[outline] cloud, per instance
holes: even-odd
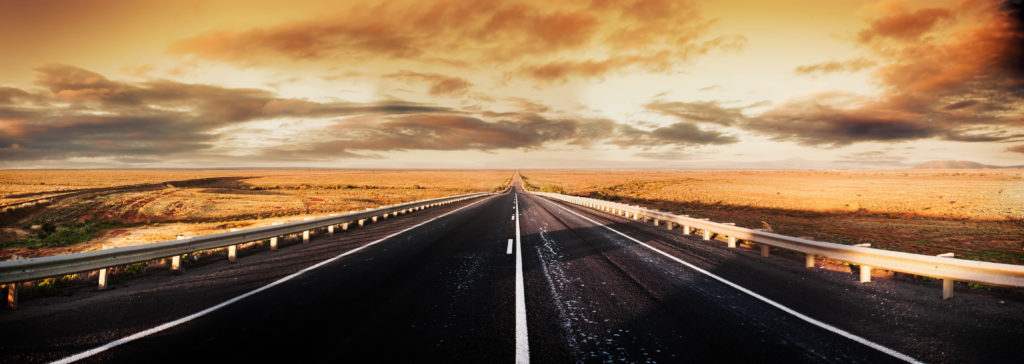
[[[397,101],[369,103],[318,103],[300,99],[279,98],[269,91],[255,89],[233,88],[159,80],[135,83],[112,80],[95,72],[72,66],[55,64],[39,68],[37,82],[45,91],[34,94],[20,89],[0,88],[0,159],[8,161],[21,160],[61,159],[76,157],[113,157],[143,160],[147,157],[161,157],[183,153],[196,153],[213,148],[222,137],[216,129],[252,121],[289,117],[309,117],[320,118],[359,115],[395,115],[452,112],[448,108]]]
[[[653,72],[668,72],[693,57],[716,49],[735,50],[745,45],[745,37],[722,36],[708,40],[704,37],[711,22],[703,20],[690,1],[660,0],[547,2],[539,1],[456,2],[433,0],[429,1],[395,1],[351,4],[330,16],[249,29],[216,29],[175,41],[168,52],[247,65],[282,59],[296,61],[317,60],[362,63],[372,60],[411,60],[464,67],[485,65],[503,67],[504,71],[544,81],[562,82],[571,77],[600,77],[616,70],[631,67]],[[584,51],[592,54],[583,61],[574,58]]]
[[[882,38],[887,38],[905,41],[917,41],[920,36],[933,29],[941,21],[953,18],[953,12],[948,9],[940,8],[929,8],[911,12],[903,12],[882,17],[873,21],[869,27],[858,32],[858,40],[864,44]]]
[[[655,101],[643,106],[648,110],[653,111],[678,118],[683,121],[713,123],[726,126],[739,124],[748,118],[742,113],[743,107],[730,108],[721,106],[717,101],[676,102]]]
[[[878,63],[865,58],[859,58],[842,62],[834,61],[809,65],[805,65],[799,66],[794,69],[795,73],[802,75],[817,73],[821,73],[825,74],[843,72],[857,72],[874,66]]]
[[[0,158],[6,162],[23,161],[65,160],[80,157],[102,157],[126,162],[142,162],[175,158],[210,158],[224,162],[300,160],[318,160],[342,158],[372,158],[386,152],[416,150],[458,151],[463,150],[539,149],[558,144],[587,148],[598,143],[644,150],[666,146],[691,146],[735,143],[737,138],[712,129],[703,129],[687,122],[664,126],[646,125],[641,128],[607,119],[565,116],[555,118],[544,115],[551,111],[547,106],[521,98],[506,99],[519,111],[462,110],[396,100],[367,103],[339,102],[321,103],[302,99],[282,98],[266,90],[222,87],[161,80],[130,82],[115,80],[82,68],[59,64],[40,67],[36,84],[43,87],[36,93],[10,88],[2,88],[4,104],[0,104]],[[235,144],[233,132],[246,130],[253,122],[282,119],[319,120],[329,126],[300,141],[269,140],[267,146],[237,151],[231,156],[213,155]],[[448,77],[405,71],[388,77],[444,83]]]
[[[620,126],[618,137],[610,142],[623,147],[643,147],[680,146],[717,145],[737,143],[739,139],[734,136],[727,135],[715,130],[707,130],[690,123],[682,122],[649,130],[643,130],[627,125]]]
[[[465,93],[473,84],[464,78],[447,76],[435,73],[421,73],[404,70],[399,72],[386,75],[383,77],[409,81],[417,81],[430,83],[430,94],[435,96],[440,95],[455,95]]]
[[[1006,148],[1006,151],[1011,152],[1020,153],[1024,153],[1024,144],[1019,144],[1021,145],[1018,145]]]
[[[31,94],[23,90],[17,88],[9,87],[0,87],[0,104],[6,104],[13,103],[17,101],[26,100],[31,98]]]
[[[934,8],[911,11],[899,7],[873,21],[859,33],[858,41],[878,64],[871,75],[881,92],[873,96],[826,92],[791,98],[743,121],[739,127],[779,140],[794,141],[801,144],[832,146],[871,141],[902,141],[931,138],[964,142],[985,142],[1015,140],[1024,130],[1024,50],[1024,27],[1021,23],[1020,2],[1002,4],[991,1],[966,1],[948,8]],[[797,67],[796,73],[852,71],[867,64],[855,60]]]

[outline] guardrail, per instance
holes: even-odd
[[[12,309],[17,307],[17,285],[22,282],[77,273],[99,270],[99,288],[106,288],[106,268],[155,260],[172,258],[171,270],[179,270],[181,255],[207,250],[228,248],[228,259],[234,262],[236,247],[241,244],[269,240],[271,249],[276,249],[277,237],[302,233],[303,242],[308,242],[310,231],[326,227],[332,234],[336,225],[347,231],[350,224],[364,225],[367,220],[375,222],[381,218],[452,203],[491,194],[483,192],[418,201],[337,215],[294,222],[201,236],[186,239],[181,237],[177,240],[64,255],[33,258],[0,262],[0,284],[8,285],[8,304]]]
[[[1024,266],[1018,265],[956,259],[947,254],[940,256],[931,256],[817,241],[739,227],[732,224],[719,223],[613,202],[589,198],[542,192],[532,192],[542,196],[619,215],[630,217],[635,220],[651,219],[656,226],[663,223],[671,230],[674,224],[681,226],[684,234],[691,234],[698,230],[702,232],[703,240],[712,240],[717,235],[726,236],[728,247],[735,248],[737,241],[753,242],[760,246],[762,256],[768,257],[771,247],[786,249],[806,254],[806,267],[813,268],[816,255],[860,265],[860,282],[869,282],[871,269],[876,268],[942,279],[943,299],[952,298],[953,281],[965,281],[999,286],[1024,287]]]

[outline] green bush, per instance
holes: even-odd
[[[0,248],[21,247],[33,248],[48,247],[57,247],[71,245],[83,242],[89,240],[99,231],[117,226],[117,224],[111,223],[104,223],[86,222],[55,226],[49,232],[47,225],[38,231],[34,237],[0,243]]]

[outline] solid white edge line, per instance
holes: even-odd
[[[102,352],[130,342],[174,327],[198,318],[253,295],[288,281],[310,271],[371,246],[446,216],[486,201],[488,197],[474,203],[449,212],[403,230],[392,234],[313,265],[263,286],[235,297],[216,305],[195,313],[131,335],[83,352],[57,360],[50,363],[59,364],[70,363],[87,358]]]
[[[841,329],[810,317],[734,283],[658,249],[605,225],[577,213],[559,204],[553,204],[559,207],[590,222],[604,227],[651,250],[712,278],[792,315],[798,318],[814,325],[832,332],[904,361],[912,363],[922,363],[914,358]]]
[[[506,252],[507,255],[511,255],[513,251],[513,239],[509,237],[507,245]]]
[[[515,267],[516,271],[515,288],[515,323],[516,343],[515,362],[518,363],[528,364],[530,360],[529,355],[529,351],[525,302],[525,293],[523,273],[522,254],[520,224],[520,219],[516,217],[515,236],[516,256]],[[519,210],[518,203],[518,194],[514,194],[516,211],[518,215]]]

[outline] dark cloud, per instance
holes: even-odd
[[[0,105],[7,104],[32,98],[30,93],[20,89],[11,87],[0,87]]]
[[[509,99],[520,111],[496,112],[485,110],[467,111],[395,100],[373,103],[319,103],[306,100],[281,98],[266,90],[231,88],[160,80],[133,82],[112,80],[97,73],[68,65],[50,65],[39,69],[38,84],[45,89],[35,94],[17,89],[3,88],[6,103],[0,106],[0,159],[5,161],[58,160],[80,157],[103,157],[124,162],[141,162],[178,157],[188,159],[215,159],[223,162],[252,160],[269,161],[347,158],[371,158],[382,152],[406,150],[464,150],[537,149],[553,144],[564,144],[586,147],[601,143],[646,149],[664,146],[690,146],[734,143],[735,137],[687,123],[659,127],[649,124],[642,129],[599,118],[552,118],[544,115],[549,107],[524,99]],[[248,122],[284,118],[333,119],[333,125],[302,141],[247,151],[241,156],[210,156],[213,151],[236,142],[227,130],[244,131]],[[436,75],[407,72],[395,74],[396,78],[443,80]]]
[[[333,129],[331,141],[323,143],[313,149],[314,151],[331,150],[355,150],[378,151],[409,150],[478,150],[529,148],[538,148],[550,142],[561,142],[581,144],[593,139],[598,140],[610,137],[615,124],[605,120],[592,121],[586,120],[548,119],[535,114],[518,114],[495,121],[488,121],[471,116],[446,114],[398,116],[375,122],[355,121],[341,121]]]
[[[840,145],[870,141],[901,141],[931,138],[965,142],[1015,141],[1024,125],[1024,75],[1022,71],[1024,27],[1021,23],[1020,0],[1001,4],[990,1],[966,1],[950,7],[897,12],[880,17],[859,33],[860,44],[871,52],[873,61],[879,62],[872,76],[881,89],[880,96],[870,97],[830,93],[810,95],[779,104],[741,124],[741,128],[782,140],[794,141],[806,145]],[[844,63],[826,63],[798,68],[797,73],[845,71],[856,65]]]
[[[743,107],[736,107],[734,108],[724,107],[715,101],[677,102],[655,101],[643,106],[648,110],[676,117],[684,121],[712,123],[728,126],[742,123],[747,117],[742,113]]]
[[[430,89],[429,93],[432,95],[456,95],[465,93],[472,85],[469,81],[464,78],[447,76],[435,73],[422,73],[404,70],[396,73],[385,75],[384,78],[391,78],[405,81],[426,82],[430,84]]]
[[[871,60],[863,58],[858,58],[842,62],[834,61],[816,64],[799,66],[794,69],[795,73],[803,75],[818,73],[822,73],[826,74],[830,73],[847,72],[856,72],[875,66],[877,63]]]
[[[8,161],[50,159],[64,159],[74,157],[112,157],[127,160],[142,160],[149,156],[163,156],[185,153],[199,153],[214,146],[222,136],[216,133],[216,129],[249,121],[287,117],[335,117],[357,115],[383,115],[426,114],[452,111],[447,108],[397,101],[374,103],[317,103],[299,99],[282,99],[265,90],[232,88],[158,80],[136,83],[111,80],[97,73],[69,65],[48,65],[39,69],[37,84],[45,88],[46,92],[35,94],[12,88],[0,88],[0,159]]]
[[[912,114],[879,108],[842,109],[826,103],[838,95],[815,95],[806,99],[796,100],[776,106],[753,119],[745,125],[746,129],[770,136],[777,140],[789,140],[808,145],[841,145],[866,141],[894,141],[927,138],[938,135],[945,130]]]
[[[620,126],[617,137],[611,143],[624,147],[631,147],[690,146],[731,144],[740,141],[735,136],[727,135],[715,130],[707,130],[690,123],[682,122],[649,130],[643,130],[627,125]]]

